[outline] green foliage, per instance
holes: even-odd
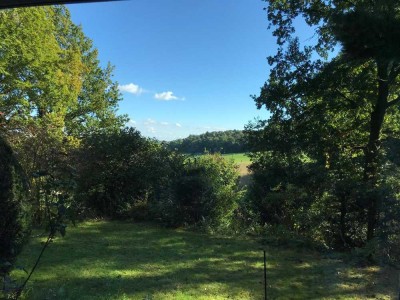
[[[1,213],[0,224],[0,276],[7,273],[18,255],[30,232],[30,205],[28,197],[28,185],[26,177],[15,157],[11,149],[2,136],[0,136],[0,209]]]
[[[57,161],[53,161],[47,170],[41,170],[32,174],[34,181],[34,186],[37,197],[38,203],[32,201],[29,196],[28,185],[28,179],[13,154],[10,147],[1,139],[1,172],[2,176],[1,181],[3,184],[2,188],[1,211],[4,213],[1,226],[0,237],[1,246],[0,249],[0,259],[1,265],[0,272],[3,276],[3,288],[1,292],[5,296],[13,298],[14,296],[17,298],[24,288],[26,283],[30,278],[38,263],[34,266],[22,286],[16,285],[7,273],[13,268],[20,268],[9,262],[14,262],[17,255],[21,250],[22,246],[27,239],[31,229],[32,221],[32,215],[40,216],[44,219],[39,222],[45,225],[49,234],[48,239],[44,245],[43,250],[37,259],[39,261],[45,249],[50,243],[58,232],[64,237],[66,230],[65,219],[73,219],[72,209],[73,203],[72,195],[73,195],[75,184],[71,171],[61,169],[62,163]],[[43,210],[39,215],[38,210]],[[26,272],[24,267],[21,268]]]
[[[188,158],[166,149],[160,144],[142,137],[140,133],[131,128],[127,128],[117,133],[106,133],[90,135],[84,141],[83,146],[77,153],[80,168],[79,173],[77,198],[98,215],[116,218],[127,217],[139,220],[159,220],[171,226],[180,226],[185,225],[206,227],[211,231],[221,230],[229,227],[232,221],[233,213],[242,194],[238,187],[238,174],[233,162],[226,160],[221,155],[206,155],[192,158]]]
[[[173,226],[192,225],[203,227],[210,231],[227,230],[233,222],[233,214],[243,193],[239,190],[238,183],[238,173],[233,162],[225,160],[221,155],[205,155],[186,159],[178,175],[171,183],[169,195],[164,195],[163,199],[161,199],[160,216],[164,221]]]
[[[83,142],[81,149],[78,150],[77,155],[79,162],[78,197],[89,207],[93,209],[101,215],[112,217],[116,217],[123,214],[128,205],[132,205],[136,200],[146,196],[149,188],[152,174],[149,169],[152,167],[150,159],[153,145],[148,141],[141,137],[140,133],[131,128],[114,133],[99,133],[88,136]]]
[[[212,132],[207,132],[203,134],[197,135],[191,135],[187,138],[175,140],[167,143],[169,150],[176,150],[182,153],[191,154],[201,154],[205,152],[214,153],[239,153],[247,151],[247,146],[246,148],[243,132],[238,130],[230,130],[226,131]]]
[[[16,127],[20,131],[24,131],[33,123],[37,126],[45,127],[49,134],[62,139],[65,132],[78,138],[84,131],[92,131],[98,128],[117,128],[123,124],[124,118],[116,117],[115,110],[120,99],[116,83],[111,81],[112,67],[101,69],[97,56],[97,50],[93,48],[92,43],[83,33],[82,29],[71,21],[68,10],[63,6],[48,6],[46,7],[28,8],[4,10],[0,12],[0,45],[2,50],[0,56],[0,109],[6,120],[6,128],[10,134]]]
[[[26,235],[30,228],[30,215],[36,224],[45,225],[50,233],[44,248],[50,243],[57,232],[64,236],[66,228],[64,218],[71,218],[78,202],[74,200],[76,185],[75,181],[77,160],[71,154],[76,151],[84,134],[118,131],[127,119],[123,116],[117,116],[116,111],[120,97],[116,83],[112,81],[112,67],[101,68],[97,51],[92,45],[92,41],[85,36],[81,28],[73,23],[67,8],[63,6],[47,6],[42,7],[1,10],[0,16],[0,133],[6,137],[15,153],[16,158],[7,144],[0,143],[1,211],[3,216],[0,220],[0,257],[2,266],[5,261],[12,261],[19,250]],[[30,192],[26,188],[29,184]]]
[[[375,238],[389,240],[385,234],[390,226],[384,224],[397,223],[399,197],[397,183],[391,179],[398,175],[398,166],[392,163],[393,151],[385,140],[390,141],[399,137],[399,72],[400,60],[396,51],[398,44],[391,29],[399,27],[398,1],[302,1],[270,1],[267,8],[268,18],[279,47],[276,53],[267,59],[271,67],[270,77],[254,100],[258,108],[265,106],[271,113],[269,120],[260,120],[248,126],[246,132],[252,152],[254,178],[249,197],[250,201],[259,213],[261,221],[275,226],[282,225],[295,232],[317,239],[330,247],[343,248],[360,247]],[[303,46],[297,37],[293,21],[299,17],[317,32],[316,38]],[[342,47],[336,57],[329,58],[329,54],[339,43]],[[391,234],[399,235],[397,224]]]
[[[91,41],[84,34],[81,28],[72,22],[68,9],[64,5],[4,10],[0,12],[0,95],[1,131],[6,135],[29,179],[35,223],[43,223],[46,219],[46,187],[57,181],[72,183],[71,177],[76,164],[70,155],[78,146],[83,136],[95,132],[117,132],[127,119],[123,116],[117,116],[116,111],[120,97],[116,83],[112,81],[112,67],[101,68],[98,58],[98,54]],[[74,187],[70,186],[68,194],[71,198]],[[42,172],[49,176],[33,176]]]

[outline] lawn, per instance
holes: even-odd
[[[239,239],[213,236],[181,230],[164,229],[148,224],[135,224],[124,222],[97,221],[80,223],[78,227],[70,227],[65,238],[58,238],[49,246],[29,284],[24,299],[189,299],[204,300],[233,299],[263,299],[263,254],[259,245],[256,241],[246,238]],[[391,299],[395,291],[397,280],[389,270],[376,267],[361,268],[351,267],[337,258],[330,258],[319,253],[303,250],[268,246],[267,251],[267,270],[269,299]],[[42,238],[34,238],[30,244],[21,255],[18,264],[29,268],[40,251]]]

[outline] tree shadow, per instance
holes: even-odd
[[[78,228],[71,228],[64,239],[57,239],[49,248],[33,278],[26,298],[33,299],[141,299],[152,297],[148,299],[178,299],[182,295],[181,299],[263,299],[263,253],[259,244],[253,240],[211,236],[180,230],[169,230],[146,224],[132,224],[120,222],[82,223]],[[334,299],[355,296],[365,298],[382,293],[375,285],[370,285],[370,281],[375,278],[377,274],[366,274],[349,269],[340,259],[326,258],[319,254],[310,251],[298,249],[291,250],[278,247],[267,247],[267,267],[268,299],[313,299],[330,298]],[[32,261],[41,247],[35,239],[21,256],[21,263]]]

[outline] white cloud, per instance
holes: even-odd
[[[119,85],[119,90],[123,92],[127,92],[135,95],[139,95],[144,92],[144,89],[140,87],[140,86],[133,83],[128,83],[130,84],[123,85]]]
[[[151,133],[156,133],[156,129],[154,127],[150,127],[146,129],[148,130],[147,131]]]
[[[144,122],[145,125],[155,124],[158,122],[150,118],[149,118],[145,121]]]
[[[172,91],[166,91],[168,92],[156,93],[155,92],[154,98],[158,100],[165,101],[178,100],[182,100],[185,98],[180,98],[174,95]]]
[[[167,122],[160,122],[160,124],[164,126],[168,126],[170,124]]]
[[[130,127],[135,127],[137,123],[135,120],[131,119],[125,124]]]
[[[177,127],[181,127],[183,126],[179,123],[175,123],[175,126]]]

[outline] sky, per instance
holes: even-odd
[[[165,140],[171,140],[205,132],[235,129],[243,129],[245,124],[257,117],[265,119],[268,115],[267,110],[257,110],[251,95],[258,95],[261,87],[268,78],[269,70],[266,57],[276,51],[276,43],[268,27],[266,13],[263,9],[267,3],[257,0],[129,0],[116,2],[68,5],[73,22],[81,25],[86,35],[93,41],[94,47],[98,49],[100,62],[104,66],[109,62],[115,66],[113,79],[118,82],[123,99],[120,103],[118,113],[128,115],[130,120],[127,125],[135,127],[145,136]]]

